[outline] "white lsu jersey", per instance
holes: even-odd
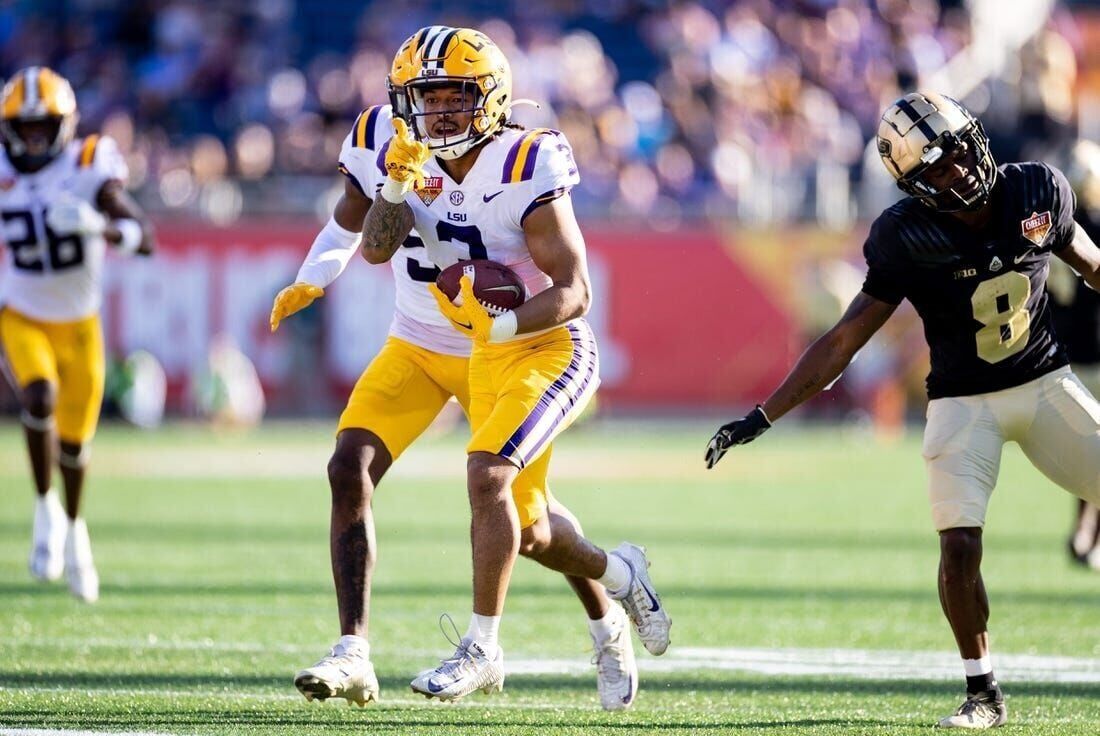
[[[470,340],[456,331],[441,313],[426,284],[434,283],[440,271],[427,257],[423,242],[415,228],[390,260],[395,282],[395,311],[389,334],[433,352],[464,357],[470,355]],[[339,169],[365,196],[374,199],[385,178],[384,165],[380,174],[378,166],[379,155],[384,164],[383,146],[393,135],[391,106],[369,107],[360,114],[343,144],[339,161]]]
[[[55,232],[46,225],[46,212],[64,194],[96,205],[96,198],[103,184],[112,179],[124,181],[128,178],[128,168],[113,138],[92,135],[71,142],[62,153],[38,172],[26,173],[16,171],[5,152],[0,153],[0,230],[10,256],[0,289],[0,303],[32,319],[50,322],[76,321],[98,312],[102,301],[101,278],[107,244],[104,237]]]
[[[423,239],[428,257],[437,267],[444,268],[466,259],[487,259],[511,267],[525,284],[528,299],[552,286],[552,279],[535,264],[527,247],[523,224],[527,216],[537,208],[565,194],[580,181],[570,145],[562,133],[546,128],[530,129],[506,128],[482,146],[475,163],[459,185],[452,179],[434,156],[424,165],[425,187],[406,195],[406,201],[413,209],[417,229]],[[513,340],[527,339],[537,332],[514,336]]]

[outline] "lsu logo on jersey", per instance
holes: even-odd
[[[1042,245],[1052,228],[1052,215],[1050,211],[1046,211],[1042,213],[1033,212],[1031,216],[1021,221],[1021,229],[1023,237],[1030,241],[1037,247]]]
[[[428,176],[424,178],[424,186],[414,188],[415,194],[424,202],[425,206],[430,206],[443,191],[443,179],[439,176]]]

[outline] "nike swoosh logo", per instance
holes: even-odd
[[[441,685],[437,685],[434,681],[434,678],[429,678],[427,685],[429,690],[434,693],[438,693],[445,689],[449,683]]]
[[[644,588],[646,593],[649,598],[651,602],[651,606],[650,611],[654,612],[658,611],[660,607],[659,603],[654,595],[648,588]]]
[[[485,291],[508,291],[512,293],[517,297],[520,295],[519,288],[513,285],[501,285],[499,286],[491,287],[487,287],[482,290]]]
[[[491,195],[483,195],[483,202],[487,203],[499,195],[503,193],[503,189]]]
[[[455,325],[456,324],[466,329],[472,330],[473,329],[472,324],[455,321]]]
[[[1014,264],[1018,264],[1026,258],[1028,257],[1029,253],[1023,253],[1018,256],[1014,257],[1013,262]]]

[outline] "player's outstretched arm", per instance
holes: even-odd
[[[526,243],[534,263],[551,278],[553,285],[521,305],[515,311],[517,333],[522,334],[560,325],[585,314],[590,307],[591,291],[583,238],[572,207],[570,195],[566,194],[536,208],[524,220],[523,227]]]
[[[155,243],[153,229],[148,217],[126,189],[122,181],[112,178],[104,183],[97,194],[96,207],[109,218],[103,230],[103,237],[110,243],[123,250],[141,255],[152,255]]]
[[[1075,223],[1075,229],[1072,241],[1067,247],[1055,253],[1059,257],[1080,274],[1087,284],[1096,291],[1100,291],[1100,250],[1080,224]]]
[[[881,301],[861,292],[851,303],[842,318],[829,330],[811,344],[782,383],[764,402],[743,418],[722,426],[715,434],[708,445],[705,457],[708,469],[713,467],[731,446],[750,443],[769,428],[774,421],[821,391],[837,378],[859,350],[893,313],[898,306]]]
[[[272,332],[276,331],[283,319],[307,307],[316,299],[324,295],[324,289],[343,272],[359,244],[365,216],[372,203],[350,180],[345,180],[345,189],[335,206],[332,218],[317,235],[299,270],[294,283],[281,290],[274,299],[270,317],[270,327]]]
[[[429,152],[425,144],[415,140],[402,118],[394,118],[392,122],[394,131],[385,155],[386,178],[367,214],[363,229],[362,255],[371,264],[383,263],[389,260],[412,230],[414,223],[414,215],[411,208],[405,201],[405,196],[416,187],[423,185],[423,167],[429,157]]]

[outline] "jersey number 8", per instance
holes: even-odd
[[[980,358],[989,363],[997,363],[1023,350],[1029,341],[1031,316],[1026,306],[1031,294],[1031,283],[1026,275],[1016,272],[1010,272],[980,283],[971,298],[974,318],[983,325],[976,333],[977,353]]]

